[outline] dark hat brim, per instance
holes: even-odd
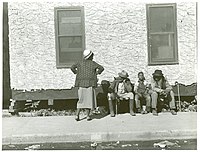
[[[151,74],[154,76],[163,76],[163,74],[155,73]]]

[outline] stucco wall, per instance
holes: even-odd
[[[56,59],[54,25],[54,7],[62,6],[84,6],[85,12],[85,22],[86,44],[86,48],[90,49],[94,52],[95,56],[94,60],[104,66],[105,70],[99,78],[100,82],[103,79],[112,80],[114,76],[123,69],[129,72],[130,78],[132,81],[136,81],[138,71],[144,71],[148,81],[156,68],[163,69],[163,72],[168,78],[172,85],[176,81],[186,84],[190,84],[196,82],[197,76],[196,72],[197,67],[196,34],[196,3],[177,3],[177,20],[178,42],[179,65],[152,66],[148,66],[147,49],[146,13],[146,3],[126,3],[122,2],[110,3],[102,3],[92,2],[84,3],[54,2],[29,2],[9,2],[9,32],[11,88],[22,89],[58,89],[71,88],[74,84],[75,75],[68,68],[60,69],[56,69]]]

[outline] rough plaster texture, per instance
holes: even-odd
[[[84,6],[85,14],[85,24],[86,48],[90,49],[94,52],[95,56],[94,60],[104,66],[105,70],[99,78],[99,82],[104,79],[112,80],[115,75],[123,69],[129,72],[130,78],[133,82],[136,80],[138,71],[142,71],[146,74],[146,79],[150,80],[151,76],[155,69],[162,69],[164,74],[167,76],[172,85],[176,81],[186,84],[190,84],[197,81],[197,73],[196,24],[196,3],[177,3],[177,21],[178,43],[179,65],[148,66],[147,47],[146,9],[146,3],[105,2],[103,3],[91,2],[84,3],[54,2],[9,2],[9,33],[10,61],[11,88],[20,89],[60,89],[71,88],[74,84],[75,76],[68,68],[58,69],[56,67],[55,32],[54,27],[54,7],[79,6]]]

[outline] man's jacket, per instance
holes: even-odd
[[[152,78],[151,83],[152,90],[159,93],[163,91],[161,90],[167,90],[165,91],[170,92],[172,90],[172,86],[169,84],[168,80],[164,77],[157,82]]]
[[[124,84],[125,90],[126,93],[131,92],[132,92],[133,88],[131,83],[129,82],[131,81],[125,81],[127,80],[123,81],[122,79],[123,78],[118,77],[116,78],[115,79],[111,84],[109,88],[109,92],[112,93],[117,93],[118,91],[118,86],[120,82],[121,84],[122,80]]]

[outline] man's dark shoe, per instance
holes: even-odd
[[[149,106],[147,106],[146,109],[147,113],[150,113],[151,110]]]
[[[175,110],[171,110],[172,115],[177,115],[177,112]]]
[[[142,110],[141,113],[142,114],[146,114],[149,113],[145,110]]]
[[[75,119],[76,121],[80,121],[79,116],[76,116]]]
[[[158,114],[156,110],[154,110],[156,109],[152,110],[152,114],[155,116],[158,116]]]

